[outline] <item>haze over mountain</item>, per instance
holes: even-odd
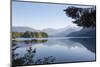
[[[41,30],[34,29],[29,27],[12,27],[12,32],[24,32],[28,31],[33,32],[41,32],[39,31],[47,33],[49,37],[50,36],[54,37],[54,36],[58,37],[62,37],[66,36],[72,32],[74,32],[78,30],[78,29],[73,27],[67,28],[62,28],[58,29],[48,28]]]
[[[40,31],[29,27],[15,27],[13,26],[12,28],[12,32],[24,32],[28,31],[33,32]]]
[[[54,29],[50,28],[44,29],[41,31],[48,33],[49,37],[50,36],[63,37],[71,33],[72,32],[78,31],[81,30],[76,28],[76,27],[69,27],[71,28],[66,28]]]
[[[88,37],[92,37],[96,35],[95,30],[96,32],[96,29],[91,27],[89,28],[87,28],[79,29],[75,27],[65,28],[56,29],[48,28],[41,30],[34,29],[29,27],[12,27],[12,32],[24,32],[28,31],[33,32],[44,32],[48,34],[48,36],[53,37],[74,37],[78,36],[79,37],[83,36]]]

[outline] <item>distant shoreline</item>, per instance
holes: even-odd
[[[67,39],[76,38],[80,38],[78,39],[83,38],[96,38],[94,37],[50,37],[46,38],[16,38],[11,40],[41,40],[54,39]]]

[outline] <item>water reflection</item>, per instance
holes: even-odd
[[[45,64],[49,63],[51,62],[43,63],[45,59],[43,61],[43,58],[47,58],[51,57],[50,58],[54,57],[56,60],[52,62],[55,63],[68,62],[83,61],[94,61],[95,59],[95,49],[96,51],[95,46],[95,38],[91,39],[93,38],[72,38],[68,39],[64,38],[65,39],[53,39],[37,40],[33,40],[17,41],[12,41],[18,45],[16,46],[21,48],[19,48],[14,52],[19,54],[19,57],[23,57],[26,53],[26,50],[30,48],[31,46],[33,50],[34,49],[36,48],[36,53],[33,59],[36,60],[38,61],[36,62],[40,62],[36,64],[42,64],[40,63]]]
[[[43,43],[48,41],[46,40],[40,40],[32,39],[34,40],[29,40],[23,41],[28,44],[29,43]]]
[[[95,53],[96,53],[96,39],[94,38],[84,38],[76,39],[72,38],[69,40],[73,40],[72,41],[80,43],[89,50]]]
[[[49,41],[47,40],[41,40],[33,39],[31,40],[22,40],[24,41],[16,40],[12,40],[12,42],[23,42],[28,44],[29,43],[43,43]]]

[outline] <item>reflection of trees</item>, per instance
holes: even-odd
[[[46,40],[40,40],[35,39],[31,40],[23,41],[26,43],[43,43],[48,41]]]
[[[19,54],[14,52],[16,51],[15,50],[20,47],[15,46],[17,45],[15,44],[13,44],[12,51],[12,66],[19,66],[30,65],[43,64],[49,64],[54,62],[55,61],[55,57],[51,56],[45,57],[42,59],[40,59],[34,60],[34,57],[36,53],[36,48],[32,49],[32,47],[29,47],[29,48],[26,53],[26,54],[23,55],[25,56],[18,58]]]
[[[32,43],[44,43],[48,41],[49,40],[41,40],[37,39],[33,39],[31,40],[27,40],[21,41],[13,40],[14,43],[19,43],[23,42],[27,44]]]

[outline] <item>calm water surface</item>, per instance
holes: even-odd
[[[17,43],[16,41],[17,46],[19,46],[18,50],[17,48],[15,52],[18,53],[19,53],[19,57],[25,56],[24,55],[29,47],[32,47],[33,49],[36,48],[36,53],[34,58],[33,58],[34,60],[41,59],[45,57],[52,56],[56,59],[55,60],[53,63],[67,62],[82,61],[94,61],[95,59],[95,51],[96,53],[95,49],[96,51],[95,46],[95,38],[55,38],[51,39],[53,38],[49,38],[47,39],[39,40],[35,40],[27,39],[27,40],[25,39],[21,40],[23,39],[19,39],[17,40],[16,38]]]

